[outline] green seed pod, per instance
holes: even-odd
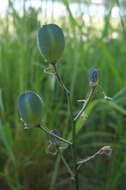
[[[26,126],[30,127],[34,127],[41,124],[42,111],[42,107],[43,101],[42,103],[41,97],[32,91],[27,91],[23,93],[19,96],[18,103],[18,108],[21,119],[23,120]]]
[[[57,62],[57,61],[61,56],[64,50],[65,44],[64,36],[63,32],[61,28],[55,24],[46,24],[48,25],[44,25],[39,29],[37,39],[37,43],[41,54],[49,63],[54,64]]]

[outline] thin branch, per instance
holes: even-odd
[[[76,190],[79,190],[79,181],[77,167],[77,163],[76,165],[77,161],[76,148],[76,129],[74,120],[73,115],[72,103],[70,95],[70,91],[65,87],[64,83],[57,70],[56,64],[53,64],[54,69],[55,71],[55,75],[61,87],[62,88],[63,88],[66,95],[69,108],[70,116],[71,123],[72,127],[72,152],[73,158],[74,172],[75,176],[74,174],[75,186]]]
[[[58,73],[56,65],[57,64],[53,64],[54,69],[55,73],[54,73],[57,79],[57,80],[59,83],[62,89],[63,88],[64,89],[65,93],[70,94],[70,92],[66,87],[62,79]]]
[[[63,138],[60,137],[53,133],[49,131],[49,129],[42,126],[38,126],[38,128],[39,128],[45,132],[49,135],[56,138],[60,141],[61,141],[70,145],[72,145],[72,143],[68,141]]]
[[[72,178],[73,180],[74,178],[74,174],[72,170],[64,157],[62,151],[61,152],[60,148],[59,146],[58,151],[64,164],[70,174]]]
[[[87,157],[87,158],[77,162],[77,164],[80,165],[76,168],[78,169],[82,166],[81,165],[95,158],[99,153],[99,151],[97,152],[91,156]]]
[[[82,114],[87,107],[89,103],[96,88],[96,86],[91,86],[91,89],[88,96],[83,105],[81,109],[74,119],[75,122]]]
[[[102,148],[92,155],[88,157],[87,158],[77,162],[78,167],[77,168],[78,170],[81,166],[81,165],[93,159],[98,155],[102,155],[103,154],[107,156],[110,156],[112,154],[112,150],[111,146],[103,146]]]

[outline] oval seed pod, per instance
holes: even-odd
[[[18,108],[21,119],[24,121],[25,125],[30,127],[34,127],[41,124],[42,110],[42,105],[43,103],[41,97],[34,92],[32,91],[27,91],[23,93],[19,96],[18,103]]]
[[[54,64],[57,62],[57,61],[61,56],[64,50],[65,44],[64,36],[63,32],[61,28],[55,24],[47,24],[45,25],[44,25],[39,29],[37,37],[37,43],[41,54],[49,63]]]

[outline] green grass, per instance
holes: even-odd
[[[107,95],[113,98],[112,103],[103,99],[103,94],[100,86],[87,110],[88,118],[86,121],[80,120],[77,123],[77,133],[78,159],[86,157],[105,145],[112,145],[113,149],[113,155],[109,158],[100,157],[84,165],[80,171],[80,178],[82,189],[97,190],[124,190],[126,185],[126,155],[125,151],[126,141],[126,130],[125,126],[126,122],[126,95],[126,66],[125,62],[126,58],[126,37],[123,32],[126,30],[126,26],[122,25],[120,20],[118,28],[112,28],[110,20],[111,16],[104,18],[105,24],[103,30],[99,31],[93,26],[89,27],[84,25],[81,18],[78,19],[73,16],[66,1],[64,1],[68,12],[67,20],[60,19],[56,21],[64,30],[66,41],[66,46],[64,54],[58,66],[58,67],[66,85],[71,91],[73,99],[74,113],[78,111],[81,105],[76,100],[85,98],[88,90],[88,83],[87,74],[90,69],[95,67],[99,69],[100,73],[100,77],[99,82]],[[11,25],[4,19],[0,19],[0,25],[2,29],[0,35],[0,183],[1,181],[0,189],[9,189],[16,190],[20,189],[29,190],[48,189],[48,183],[51,179],[54,169],[56,158],[49,155],[45,152],[48,145],[48,140],[47,135],[43,133],[38,129],[24,130],[23,125],[19,119],[17,107],[17,99],[20,93],[26,90],[33,90],[42,96],[45,105],[43,113],[43,122],[51,129],[58,128],[63,133],[67,127],[67,134],[64,136],[69,139],[71,135],[70,132],[71,127],[67,115],[67,109],[66,100],[62,89],[60,89],[54,78],[45,74],[43,70],[46,66],[38,51],[36,43],[36,33],[40,25],[39,21],[37,20],[38,12],[31,8],[22,18],[15,10],[11,4],[12,12],[8,15],[14,19]],[[61,162],[56,183],[54,188],[62,190],[69,186],[71,190],[71,182],[67,173]],[[111,33],[116,32],[120,35],[117,39],[111,39]],[[72,158],[70,154],[66,149],[65,154],[68,161]],[[10,32],[10,28],[13,23],[13,32]],[[100,32],[100,38],[96,33]]]

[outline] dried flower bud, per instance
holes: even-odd
[[[35,93],[36,92],[31,91],[27,91],[23,93],[19,96],[18,103],[18,108],[21,119],[22,120],[23,120],[26,126],[29,127],[34,127],[41,124],[42,110],[42,103],[43,103],[40,96]]]
[[[91,69],[93,70],[89,71],[88,78],[91,83],[95,83],[99,80],[98,79],[99,74],[97,69]]]
[[[49,142],[52,143],[56,143],[57,142],[58,144],[59,140],[55,137],[51,136],[49,136]],[[58,136],[61,136],[61,134],[59,130],[55,129],[50,131],[52,132],[50,133],[52,133]]]
[[[99,154],[104,154],[108,156],[110,156],[112,154],[112,150],[111,146],[106,146],[102,147],[99,151]]]

